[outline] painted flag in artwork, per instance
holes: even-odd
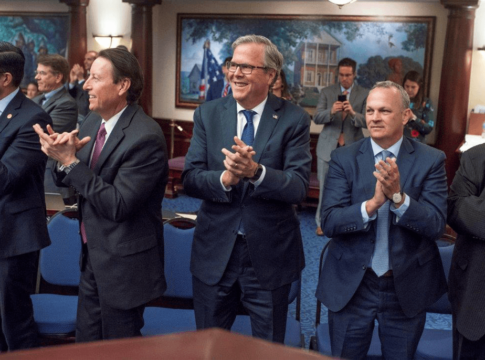
[[[204,53],[201,72],[200,75],[201,77],[199,89],[199,100],[205,100],[206,94],[211,84],[219,80],[222,80],[224,76],[220,67],[216,59],[213,55],[210,49],[210,41],[206,40],[204,44]]]

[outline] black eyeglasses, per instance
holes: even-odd
[[[268,68],[266,67],[254,66],[246,64],[238,64],[234,62],[227,62],[226,65],[227,69],[231,72],[236,72],[238,67],[240,68],[242,73],[247,75],[253,73],[251,72],[255,69],[260,69],[267,70]]]

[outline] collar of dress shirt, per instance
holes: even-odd
[[[0,101],[0,115],[3,113],[5,109],[13,98],[15,97],[19,90],[19,88],[18,88],[2,99]]]
[[[265,105],[267,101],[268,97],[266,97],[260,104],[255,107],[251,109],[246,109],[242,107],[238,102],[237,105],[237,134],[238,138],[241,138],[244,127],[246,125],[247,121],[244,115],[241,111],[244,110],[251,110],[257,113],[253,116],[254,132],[255,137],[257,132],[257,131],[262,114],[264,110]]]
[[[62,85],[62,86],[56,89],[44,94],[45,98],[46,99],[44,103],[46,102],[53,96],[64,88],[64,85]]]
[[[118,121],[124,111],[127,107],[126,105],[122,110],[109,119],[108,120],[102,119],[102,122],[105,123],[106,136],[105,140],[105,144],[108,138]]]
[[[345,90],[346,91],[348,92],[347,97],[349,100],[350,96],[350,95],[354,85],[354,83],[352,83],[352,85],[349,89],[345,89],[342,85],[340,85],[341,91],[342,94]]]
[[[385,150],[389,151],[397,158],[403,141],[403,137],[401,137],[398,141],[387,149],[384,149],[374,142],[374,141],[371,137],[371,143],[373,151],[374,157],[378,156],[376,155]]]

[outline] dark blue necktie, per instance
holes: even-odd
[[[256,113],[256,112],[249,110],[242,110],[242,112],[246,118],[247,122],[243,130],[242,136],[241,139],[246,145],[251,146],[253,145],[254,139],[254,130],[253,117]]]

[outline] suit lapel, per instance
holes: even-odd
[[[233,152],[232,147],[235,143],[234,138],[237,134],[237,111],[236,102],[233,97],[228,95],[226,98],[227,100],[224,106],[224,110],[221,112],[219,120],[220,122],[220,128],[222,132],[223,147],[232,152]]]
[[[45,109],[46,109],[50,106],[56,101],[63,96],[66,91],[67,93],[67,91],[64,87],[56,93],[41,106]],[[40,102],[39,103],[40,105]]]
[[[252,159],[257,163],[259,163],[262,154],[279,120],[279,116],[278,111],[282,105],[282,100],[271,94],[270,94],[260,119],[253,146],[254,150],[257,154]]]
[[[414,153],[415,151],[414,147],[411,140],[404,136],[399,153],[397,157],[397,163],[400,176],[401,190],[402,192],[406,184],[407,180],[412,168],[416,157]]]
[[[370,138],[367,138],[362,144],[360,148],[356,159],[359,170],[358,176],[362,178],[362,182],[364,185],[366,199],[371,199],[374,195],[375,189],[376,179],[373,174],[375,167],[374,155],[370,141]]]
[[[97,163],[93,171],[97,174],[111,154],[124,137],[124,129],[129,126],[135,113],[137,112],[139,108],[138,105],[129,105],[122,114],[105,144],[102,150]]]
[[[19,109],[22,103],[23,99],[25,99],[25,97],[19,89],[19,91],[10,102],[2,113],[0,117],[0,134],[6,126],[13,120],[18,113],[18,109]]]
[[[89,165],[90,160],[90,156],[92,151],[101,122],[101,118],[98,114],[92,113],[83,123],[82,128],[81,126],[79,137],[83,138],[90,135],[91,139],[90,142],[81,149],[76,155],[80,161],[84,163]]]

